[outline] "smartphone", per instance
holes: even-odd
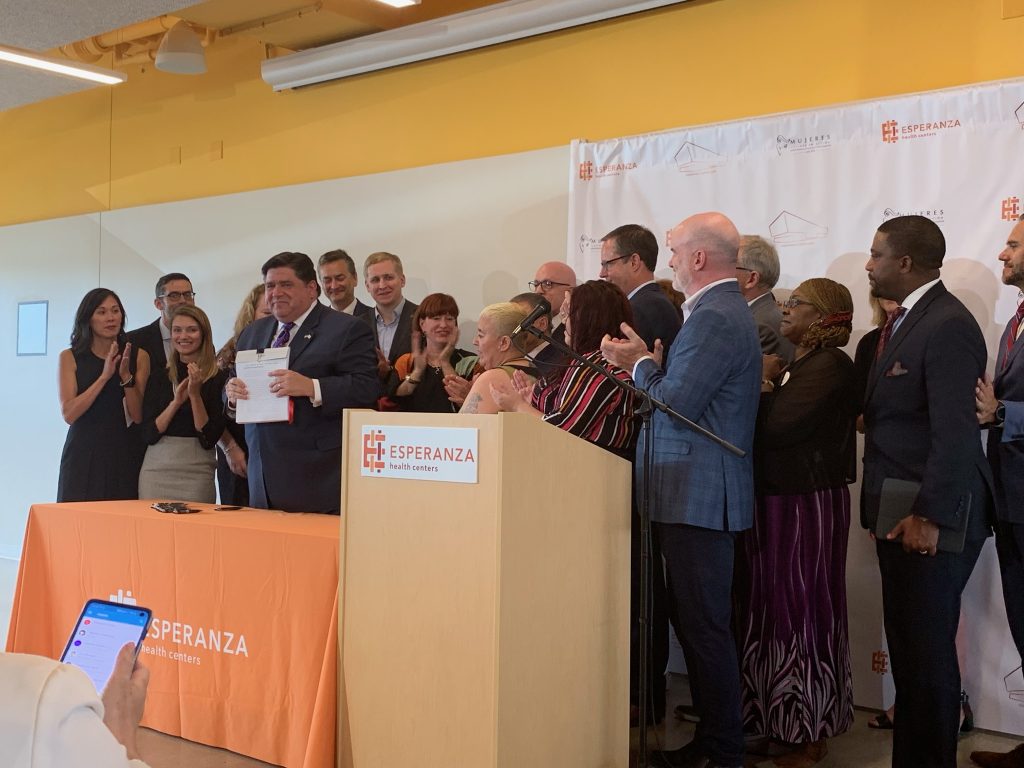
[[[122,647],[129,642],[134,643],[137,656],[148,630],[152,614],[150,609],[133,605],[127,605],[94,599],[87,601],[71,634],[60,658],[61,662],[75,665],[84,671],[95,685],[97,692],[102,693],[112,674],[117,655]]]

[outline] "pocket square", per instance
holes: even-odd
[[[903,367],[900,361],[897,360],[889,370],[885,372],[885,377],[895,377],[905,375],[910,372],[907,369]]]

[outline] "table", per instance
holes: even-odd
[[[35,504],[29,513],[6,650],[58,658],[86,598],[97,598],[136,603],[153,610],[153,620],[140,658],[152,672],[143,724],[159,731],[291,768],[323,768],[334,765],[337,704],[337,640],[339,517],[260,510],[214,511],[212,505],[197,504],[199,514],[177,515],[156,512],[147,501]]]

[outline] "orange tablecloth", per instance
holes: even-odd
[[[131,599],[153,611],[154,619],[140,658],[152,671],[143,726],[292,768],[325,768],[335,763],[339,517],[289,514],[252,509],[216,512],[206,504],[198,514],[176,515],[153,511],[147,502],[129,501],[33,505],[29,514],[6,650],[58,658],[86,598]]]

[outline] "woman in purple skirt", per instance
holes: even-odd
[[[826,739],[847,730],[853,719],[852,682],[849,653],[845,575],[850,516],[850,494],[855,446],[854,421],[858,408],[853,363],[839,348],[848,343],[852,326],[852,299],[846,287],[828,279],[816,278],[800,283],[784,306],[780,332],[797,346],[794,361],[784,369],[778,356],[767,356],[754,450],[757,503],[753,528],[740,536],[735,587],[743,685],[743,706],[746,732],[785,746],[789,751],[774,761],[781,766],[812,766],[827,754]]]

